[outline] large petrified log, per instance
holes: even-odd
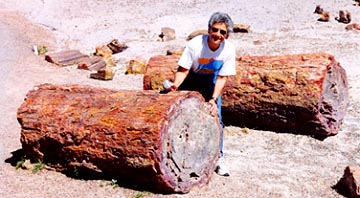
[[[80,166],[109,175],[113,178],[129,179],[140,184],[144,183],[155,190],[166,192],[173,192],[186,193],[195,185],[202,186],[208,182],[213,172],[218,158],[221,127],[217,120],[208,113],[202,96],[196,92],[177,92],[165,94],[161,94],[155,91],[133,91],[104,89],[74,85],[59,85],[43,84],[30,91],[27,95],[25,102],[19,107],[17,116],[21,127],[21,141],[26,157],[35,160],[39,159],[50,166],[60,171],[67,170]]]
[[[224,90],[223,97],[223,121],[227,124],[250,127],[281,132],[287,132],[313,135],[319,138],[337,134],[345,115],[348,102],[348,85],[345,71],[332,55],[321,53],[315,53],[313,54],[281,55],[282,56],[250,56],[238,57],[236,61],[237,66],[237,75],[230,78]],[[176,70],[178,57],[162,56],[158,56],[149,60],[147,71],[144,77],[144,89],[151,89],[158,88],[163,79],[173,79],[173,74]]]

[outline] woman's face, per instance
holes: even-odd
[[[220,46],[221,42],[228,38],[228,34],[226,24],[221,22],[220,22],[213,24],[213,26],[208,30],[209,34],[209,47],[213,50],[215,50]]]

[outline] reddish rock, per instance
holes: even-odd
[[[112,55],[113,53],[111,49],[106,45],[101,45],[103,46],[96,46],[96,51],[94,55],[101,56],[102,56],[105,61],[107,66],[114,67],[116,64],[114,60]]]
[[[113,54],[119,53],[123,51],[129,47],[125,44],[126,43],[121,42],[116,39],[114,39],[109,43],[107,45],[111,50]]]
[[[204,29],[202,29],[194,31],[187,36],[186,40],[188,41],[197,36],[200,35],[208,34],[208,30]]]
[[[234,23],[233,28],[234,33],[248,33],[250,30],[250,26],[245,24],[235,24]]]
[[[145,59],[140,57],[136,57],[136,58],[130,60],[128,64],[126,66],[126,74],[144,74],[146,69],[146,61]]]
[[[164,192],[172,192],[187,193],[193,186],[202,186],[208,183],[213,173],[218,158],[221,127],[218,121],[208,113],[204,105],[204,100],[199,93],[186,91],[161,94],[155,91],[133,91],[104,89],[77,85],[59,85],[43,84],[28,92],[25,100],[18,110],[17,117],[21,127],[21,141],[23,150],[28,158],[36,160],[41,160],[49,166],[59,171],[72,170],[77,167],[85,167],[90,170],[100,172],[113,178],[117,177],[124,181],[134,182],[138,185],[146,183],[151,188]]]
[[[106,62],[104,61],[102,56],[95,56],[97,55],[86,58],[79,63],[78,64],[78,69],[82,69],[96,71],[100,70],[105,68],[106,64]]]
[[[161,34],[159,36],[163,42],[166,41],[170,41],[175,39],[176,38],[175,34],[175,30],[172,28],[167,27],[163,27],[161,30]]]
[[[91,73],[90,76],[90,78],[101,80],[112,80],[115,74],[115,72],[110,69],[105,67],[104,69],[99,70],[95,73]]]
[[[50,53],[45,55],[45,60],[51,63],[53,63],[60,66],[67,66],[77,64],[87,59],[88,57],[89,56],[82,53],[78,50],[64,50],[66,51],[62,51],[54,53]]]
[[[360,196],[360,166],[349,166],[344,170],[344,174],[337,184],[335,185],[335,189],[339,192],[347,197],[352,198],[359,198]]]

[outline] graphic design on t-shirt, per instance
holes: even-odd
[[[206,78],[207,79],[211,80],[213,84],[215,84],[218,74],[223,65],[223,61],[219,60],[216,60],[212,58],[199,58],[198,61],[199,65],[197,70],[195,71],[194,72]]]
[[[223,64],[223,61],[215,60],[212,58],[199,58],[198,61],[199,65],[197,70],[195,72],[199,74],[205,74],[203,75],[210,74],[215,74],[216,77]]]

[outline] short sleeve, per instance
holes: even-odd
[[[236,75],[236,68],[235,64],[236,54],[234,45],[232,43],[228,42],[225,47],[226,52],[225,55],[224,62],[223,66],[219,72],[219,75],[222,76],[227,76]]]

